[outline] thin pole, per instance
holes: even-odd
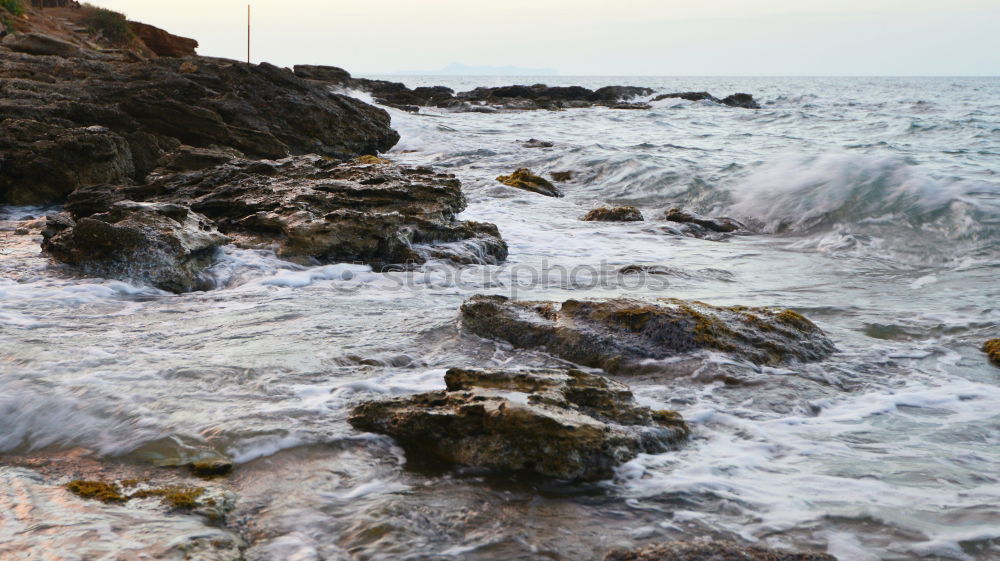
[[[250,65],[251,55],[251,7],[248,3],[247,16],[247,61]]]

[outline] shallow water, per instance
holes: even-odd
[[[679,537],[734,536],[780,547],[828,551],[844,561],[924,559],[1000,559],[1000,377],[977,347],[998,334],[1000,246],[1000,78],[568,78],[549,84],[643,84],[665,91],[752,92],[765,108],[753,111],[676,100],[658,101],[650,112],[600,109],[490,114],[426,111],[417,116],[390,110],[403,139],[389,156],[400,163],[431,165],[459,175],[470,203],[462,218],[495,222],[511,247],[507,264],[462,268],[433,263],[414,273],[377,273],[359,265],[294,266],[264,253],[230,248],[213,272],[220,289],[178,296],[117,281],[76,278],[37,255],[37,246],[0,231],[0,410],[0,460],[85,447],[107,462],[177,464],[208,453],[225,453],[241,464],[228,484],[240,497],[233,520],[250,540],[249,559],[599,559],[605,549]],[[561,361],[461,333],[456,312],[465,297],[486,291],[535,300],[617,296],[693,298],[716,304],[781,305],[801,311],[828,332],[840,351],[823,363],[763,369],[707,354],[702,369],[683,379],[626,379],[643,403],[679,409],[694,427],[694,439],[678,452],[640,457],[621,468],[614,480],[585,488],[410,464],[388,439],[357,434],[344,421],[351,406],[365,399],[443,388],[443,370],[453,366],[557,365]],[[673,236],[657,215],[672,205],[748,220],[762,233],[717,242]],[[577,173],[560,200],[514,191],[493,179],[518,167]],[[606,202],[640,206],[647,222],[619,224],[581,222],[578,217]],[[406,77],[408,85],[446,84],[458,90],[518,80]],[[47,540],[38,532],[14,532],[5,546],[29,559]],[[632,263],[669,266],[673,275],[621,277],[616,269]],[[35,509],[73,525],[74,510],[40,498]],[[725,367],[746,383],[734,387],[712,381],[712,371]],[[25,472],[0,469],[3,485],[25,485]],[[0,221],[36,215],[46,209],[5,209]],[[523,148],[529,137],[552,141],[553,148]],[[135,539],[108,531],[106,541]]]

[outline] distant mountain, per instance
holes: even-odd
[[[400,75],[441,75],[464,76],[554,76],[559,74],[555,69],[547,68],[526,68],[511,66],[469,66],[458,63],[452,63],[441,69],[422,71],[401,71],[395,74]]]

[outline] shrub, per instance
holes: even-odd
[[[0,0],[0,8],[2,8],[9,12],[15,16],[21,16],[25,14],[25,9],[23,5],[20,0]]]
[[[83,6],[86,11],[83,21],[84,25],[92,32],[99,34],[107,41],[119,45],[131,42],[135,37],[129,26],[125,15],[121,13],[87,4]]]

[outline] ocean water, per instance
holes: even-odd
[[[599,559],[608,548],[699,536],[739,539],[776,547],[829,552],[843,561],[934,559],[984,561],[1000,559],[1000,373],[978,349],[985,340],[1000,336],[1000,78],[744,78],[546,77],[549,85],[645,85],[664,91],[706,90],[718,96],[751,92],[764,108],[753,111],[679,100],[656,101],[652,110],[577,109],[557,112],[455,113],[433,109],[414,114],[388,109],[403,140],[387,156],[401,163],[433,166],[459,176],[470,203],[462,218],[497,223],[511,250],[507,264],[458,268],[437,262],[411,273],[379,273],[354,263],[300,267],[263,252],[227,248],[213,271],[217,290],[176,296],[122,281],[79,278],[47,261],[34,245],[0,238],[0,461],[81,451],[110,466],[151,462],[170,465],[219,452],[240,463],[226,484],[239,498],[232,520],[248,539],[248,560]],[[693,426],[693,440],[676,452],[638,457],[597,485],[569,485],[460,470],[409,467],[390,439],[357,433],[345,422],[350,407],[365,400],[443,388],[443,372],[453,366],[508,367],[564,364],[540,352],[519,350],[461,332],[457,307],[476,293],[498,293],[525,299],[670,296],[714,303],[792,307],[827,331],[840,351],[824,362],[764,369],[708,353],[688,378],[626,378],[642,403],[679,410]],[[26,516],[0,516],[0,551],[23,560],[52,546],[31,521],[46,520],[98,532],[102,539],[71,542],[78,558],[115,559],[111,551],[142,547],[143,538],[54,499],[32,473],[0,467],[0,487],[29,491],[0,496],[0,506],[30,503]],[[659,217],[671,206],[745,220],[759,233],[716,241],[679,237]],[[504,187],[493,179],[518,167],[575,173],[558,200]],[[635,204],[647,219],[645,223],[582,223],[579,216],[603,204]],[[509,78],[404,77],[409,86],[445,84],[456,89],[540,81]],[[617,269],[634,263],[670,267],[671,275],[642,278],[618,276]],[[0,221],[39,215],[52,209],[2,208]],[[720,367],[743,381],[737,386],[712,381]],[[525,148],[529,138],[553,142],[550,148]]]

